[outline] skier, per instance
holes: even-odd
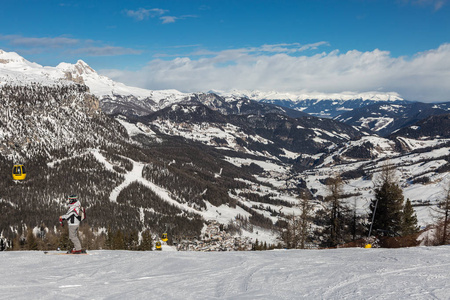
[[[80,241],[77,234],[81,218],[80,215],[81,204],[78,200],[76,195],[70,195],[68,198],[68,204],[69,208],[66,214],[59,217],[59,221],[62,227],[63,225],[63,221],[67,219],[69,231],[69,239],[74,243],[74,249],[73,249],[67,253],[76,254],[86,253],[86,251],[82,250]]]

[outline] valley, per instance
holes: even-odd
[[[358,102],[346,95],[327,103],[325,98],[320,100],[321,110],[333,109],[347,112],[332,119],[307,114],[305,109],[286,104],[293,99],[286,98],[283,105],[258,95],[258,102],[242,94],[184,93],[172,90],[153,91],[128,87],[99,75],[82,60],[73,65],[63,63],[55,67],[44,67],[29,62],[13,53],[1,52],[0,77],[0,102],[4,108],[0,114],[0,163],[2,171],[0,206],[5,217],[0,222],[1,239],[21,243],[29,230],[60,234],[56,224],[68,194],[77,193],[88,211],[90,232],[101,245],[107,233],[124,232],[139,239],[148,230],[155,240],[169,228],[170,244],[197,238],[206,230],[208,222],[217,222],[237,237],[241,236],[276,246],[282,244],[281,232],[290,216],[300,215],[302,199],[308,200],[312,212],[308,247],[315,248],[324,246],[320,231],[329,193],[329,178],[341,177],[343,181],[343,203],[355,216],[353,240],[365,238],[369,206],[374,197],[374,184],[386,163],[395,166],[395,177],[405,196],[413,205],[422,229],[436,221],[432,211],[444,197],[449,185],[450,138],[446,103],[425,112],[431,105],[408,103],[394,95],[371,96]],[[24,163],[28,169],[27,179],[21,182],[13,181],[10,176],[11,166],[19,162]],[[318,108],[318,104],[296,98],[296,103]],[[360,108],[346,106],[347,101],[357,104]]]

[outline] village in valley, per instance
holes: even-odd
[[[203,251],[207,252],[212,251],[247,251],[252,250],[253,245],[251,238],[243,236],[233,236],[223,230],[223,225],[222,225],[216,221],[211,221],[206,227],[199,239],[186,240],[182,240],[177,246],[177,251]]]

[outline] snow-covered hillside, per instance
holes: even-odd
[[[386,136],[393,133],[402,128],[413,125],[417,127],[416,123],[431,117],[432,116],[442,115],[446,114],[450,111],[448,102],[438,104],[414,102],[397,102],[393,103],[376,103],[372,105],[356,108],[353,111],[343,112],[334,119],[350,125],[369,129],[382,136]],[[441,126],[440,127],[444,132],[447,127]]]
[[[394,249],[374,249],[354,248],[327,250],[301,250],[250,252],[221,252],[215,253],[193,252],[171,252],[89,251],[90,255],[47,255],[37,251],[0,252],[0,261],[3,270],[9,270],[7,275],[1,277],[0,299],[59,299],[63,298],[84,299],[287,299],[404,299],[412,300],[433,299],[449,299],[450,291],[448,270],[450,258],[450,246]]]
[[[440,139],[418,140],[399,137],[398,139],[411,153],[402,153],[397,150],[395,141],[375,136],[366,136],[356,140],[351,140],[337,147],[331,146],[327,154],[321,153],[313,155],[297,152],[293,152],[283,149],[285,158],[322,161],[316,168],[297,173],[294,177],[291,163],[284,162],[268,153],[263,153],[247,149],[236,144],[235,139],[236,134],[246,140],[255,139],[259,136],[244,136],[242,131],[233,129],[231,124],[213,127],[211,122],[198,125],[183,123],[182,127],[167,121],[167,123],[156,123],[158,129],[167,134],[180,136],[197,141],[218,149],[234,150],[253,155],[253,157],[243,158],[225,156],[225,160],[241,168],[254,164],[258,166],[264,171],[255,177],[261,182],[267,182],[276,188],[272,189],[256,184],[248,182],[249,188],[239,192],[252,192],[259,190],[261,195],[274,194],[274,198],[296,204],[296,196],[288,191],[303,180],[307,189],[313,192],[313,198],[326,197],[329,192],[325,183],[326,179],[341,174],[346,174],[354,172],[363,172],[357,176],[344,179],[344,193],[351,196],[345,199],[348,205],[355,208],[361,215],[368,214],[370,202],[373,198],[374,181],[384,164],[389,163],[397,166],[397,179],[404,192],[405,199],[410,199],[415,207],[420,225],[424,227],[435,222],[433,218],[433,207],[444,198],[446,189],[450,183],[450,173],[438,171],[447,164],[446,158],[450,153],[450,149],[446,144],[449,139]],[[284,213],[298,213],[298,209],[268,204],[262,206],[258,203],[238,198],[236,199],[248,207],[258,206],[257,211],[272,219],[274,223],[278,220],[270,216],[270,210],[278,211],[282,208]],[[145,134],[156,139],[155,133],[150,131],[145,125],[141,124],[134,125],[122,120],[130,135]],[[211,212],[217,211],[216,219],[223,214],[228,217],[242,212],[224,206],[218,208],[210,207]],[[358,156],[352,157],[353,149],[363,149],[368,152],[365,160]],[[223,139],[224,143],[218,144],[212,142],[214,137]],[[424,183],[415,181],[425,177],[429,180]],[[274,240],[267,237],[263,239],[274,243]],[[226,223],[226,218],[221,218],[221,222]],[[259,142],[265,142],[260,136]],[[419,149],[430,149],[424,152]]]

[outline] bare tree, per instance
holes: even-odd
[[[302,197],[300,204],[301,212],[299,219],[299,230],[298,228],[299,236],[299,245],[300,249],[305,249],[305,245],[307,241],[309,236],[309,232],[311,224],[312,218],[312,210],[313,208],[309,201],[306,197]]]
[[[439,241],[439,244],[443,245],[446,244],[449,239],[449,231],[448,227],[450,222],[450,184],[445,190],[445,197],[438,203],[438,207],[433,210],[438,214],[434,216],[438,223],[437,233],[441,236],[438,237]]]
[[[301,249],[305,249],[306,242],[308,241],[312,219],[312,210],[313,206],[310,204],[308,199],[302,195],[300,202],[296,207],[300,209],[300,214],[297,214],[294,212],[285,217],[286,221],[285,227],[282,232],[282,238],[287,248]]]

